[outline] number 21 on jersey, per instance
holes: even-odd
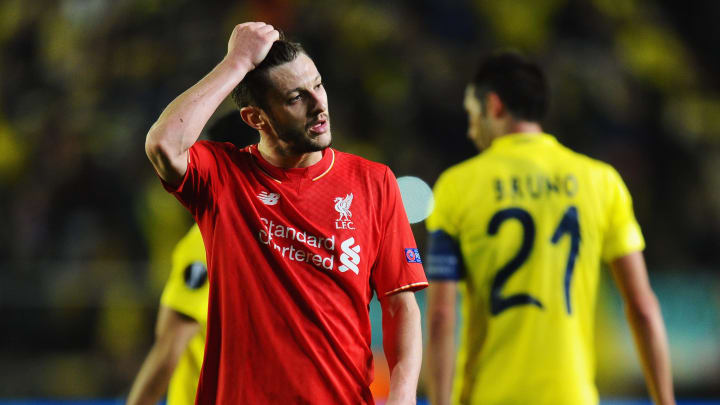
[[[514,306],[531,305],[544,308],[541,301],[527,293],[519,293],[507,296],[502,296],[502,289],[511,276],[517,271],[531,255],[536,232],[535,223],[530,213],[521,208],[514,207],[501,210],[495,213],[488,224],[487,233],[491,236],[496,235],[503,223],[508,220],[516,220],[522,225],[523,239],[520,248],[514,257],[498,270],[491,283],[490,306],[492,315],[498,315],[502,312]],[[563,280],[558,280],[558,284],[563,286],[566,310],[568,315],[572,314],[570,294],[570,286],[576,259],[580,245],[580,229],[577,208],[573,206],[569,206],[560,220],[558,225],[547,242],[557,245],[566,233],[570,237],[571,242],[565,268]]]

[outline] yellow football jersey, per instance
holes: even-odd
[[[160,303],[194,319],[201,324],[200,332],[190,340],[188,347],[182,355],[172,376],[168,390],[167,405],[193,405],[195,401],[196,391],[203,359],[204,351],[208,304],[208,286],[205,247],[197,224],[195,224],[176,246],[173,253],[171,274],[163,291]]]
[[[631,198],[621,178],[611,166],[572,151],[547,134],[513,134],[498,138],[483,153],[449,169],[441,175],[434,188],[435,209],[426,222],[429,232],[443,231],[458,247],[463,266],[452,266],[452,257],[429,254],[428,274],[431,279],[458,279],[462,298],[462,323],[453,395],[454,404],[597,404],[598,396],[594,381],[594,318],[601,260],[607,261],[644,249],[644,241],[633,212]]]

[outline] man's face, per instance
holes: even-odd
[[[486,113],[483,108],[475,93],[475,89],[473,85],[468,85],[465,92],[464,105],[468,118],[468,136],[481,152],[490,145],[492,138],[492,127]]]
[[[268,73],[273,86],[267,93],[268,109],[267,116],[284,153],[295,155],[323,150],[331,144],[331,135],[327,96],[319,72],[311,59],[305,53],[299,53],[295,60],[270,69]]]

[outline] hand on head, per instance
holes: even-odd
[[[274,42],[280,38],[280,33],[271,25],[261,22],[249,22],[235,26],[228,42],[228,50],[226,59],[234,62],[251,70],[261,63],[266,56]]]

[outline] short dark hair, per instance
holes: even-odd
[[[274,42],[264,60],[255,68],[248,73],[232,92],[232,98],[239,109],[251,105],[257,106],[264,109],[267,105],[266,100],[267,91],[272,85],[269,79],[268,71],[272,68],[295,60],[298,54],[302,53],[306,53],[301,44],[282,39]]]
[[[541,68],[518,53],[513,51],[499,51],[490,55],[482,61],[475,75],[473,82],[476,96],[482,105],[486,94],[490,92],[495,92],[503,102],[514,118],[536,122],[540,121],[546,114],[549,102],[549,90],[545,76]]]

